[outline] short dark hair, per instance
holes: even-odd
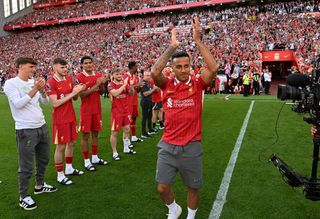
[[[128,64],[128,68],[131,69],[135,66],[136,66],[137,63],[134,61],[130,61]]]
[[[174,58],[187,57],[190,59],[190,58],[189,54],[185,51],[183,50],[179,50],[181,51],[177,51],[171,56],[171,60],[172,62]]]
[[[68,64],[67,61],[61,58],[57,58],[53,60],[53,64],[56,65],[54,64],[67,65]]]
[[[37,65],[37,63],[33,58],[25,57],[20,57],[16,59],[15,64],[16,62],[16,67],[19,68],[19,65],[22,64],[32,64]]]
[[[83,56],[80,61],[81,64],[83,64],[84,60],[88,59],[92,61],[93,61],[92,57],[88,56]]]

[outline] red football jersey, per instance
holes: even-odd
[[[58,100],[62,98],[68,94],[72,92],[74,86],[72,81],[72,77],[71,76],[67,76],[62,80],[55,75],[54,75],[47,81],[46,88],[48,96],[53,95],[57,95]],[[52,116],[52,123],[55,124],[63,124],[71,122],[76,121],[76,117],[72,102],[72,98],[70,100],[66,102],[58,107],[54,107],[53,109]]]
[[[162,92],[159,88],[159,90],[154,92],[152,95],[152,102],[156,103],[157,102],[161,102],[162,100]],[[154,82],[151,78],[150,82],[153,88],[155,86]]]
[[[89,95],[85,97],[81,98],[81,104],[80,111],[81,115],[96,114],[101,114],[101,112],[100,91],[94,91]],[[85,72],[81,72],[77,74],[77,78],[78,82],[86,85],[86,91],[95,85],[98,78],[102,77],[102,73],[96,72],[94,72],[90,75]]]
[[[166,82],[162,85],[161,89],[163,90],[163,107],[165,115],[165,129],[162,138],[162,140],[170,144],[184,146],[193,141],[201,141],[202,117],[202,105],[203,91],[206,87],[204,81],[200,78],[195,78],[194,76],[190,76],[187,83],[180,82],[174,78],[170,79],[166,78]]]
[[[137,106],[138,104],[138,88],[135,88],[134,91],[133,95],[128,95],[128,104],[131,106]],[[132,75],[128,72],[123,75],[123,79],[126,79],[128,76],[129,78],[128,84],[130,84],[130,80],[133,80],[135,84],[139,82],[139,80],[138,76],[135,75],[131,76]]]
[[[129,96],[128,92],[130,88],[130,86],[129,84],[123,92],[122,90],[122,93],[116,97],[115,97],[110,94],[111,98],[112,104],[111,112],[118,115],[127,115],[129,114],[128,97]],[[108,84],[108,90],[109,92],[113,90],[114,89],[119,89],[122,85],[123,87],[123,82],[121,82],[118,84],[117,84],[113,81]]]

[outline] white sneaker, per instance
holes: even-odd
[[[169,211],[167,219],[178,219],[182,212],[182,208],[177,204],[177,208],[176,212],[171,212]]]
[[[132,137],[131,140],[131,142],[143,142],[143,139],[136,137]]]

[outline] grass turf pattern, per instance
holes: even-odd
[[[201,190],[201,200],[197,218],[202,219],[208,218],[232,151],[251,101],[256,100],[241,147],[230,184],[226,203],[222,211],[221,217],[226,219],[243,218],[319,218],[320,213],[319,202],[313,202],[304,198],[300,189],[293,190],[283,182],[280,175],[272,163],[267,163],[270,153],[276,153],[287,163],[302,175],[311,175],[312,152],[313,148],[309,125],[302,121],[302,115],[292,112],[290,106],[285,105],[278,121],[278,130],[279,138],[277,143],[272,145],[276,138],[275,131],[276,120],[283,103],[279,101],[273,96],[252,96],[245,98],[241,95],[231,95],[228,101],[224,100],[224,95],[206,95],[204,99],[203,124],[203,158],[204,186]],[[18,205],[18,192],[17,171],[18,167],[14,125],[7,99],[4,95],[0,95],[0,145],[1,149],[0,162],[0,218],[82,218],[139,219],[166,218],[167,209],[159,199],[154,179],[157,153],[156,145],[162,134],[156,135],[142,143],[134,143],[137,155],[123,155],[121,133],[118,137],[118,148],[121,157],[120,161],[113,161],[109,140],[110,134],[110,100],[102,98],[103,118],[103,130],[99,136],[99,156],[110,163],[106,166],[97,166],[97,172],[85,172],[84,176],[77,177],[70,177],[75,183],[71,186],[63,186],[57,183],[53,159],[55,145],[51,146],[51,158],[47,170],[45,179],[47,183],[58,187],[58,191],[52,194],[32,195],[38,206],[36,210],[29,212],[23,211]],[[177,203],[184,209],[181,218],[185,218],[187,214],[186,203],[186,191],[179,176],[175,179],[174,188]],[[74,154],[74,166],[84,171],[80,143],[80,133]],[[43,106],[46,119],[51,131],[51,106]],[[137,122],[138,136],[141,132],[141,116]],[[80,100],[73,104],[78,116]],[[34,185],[34,177],[30,184]],[[33,194],[32,187],[29,194]]]

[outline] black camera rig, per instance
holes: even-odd
[[[305,117],[304,121],[314,126],[317,132],[313,134],[313,158],[311,176],[305,178],[291,168],[282,160],[278,156],[274,154],[271,155],[270,160],[278,169],[287,183],[293,187],[303,187],[303,191],[306,198],[315,201],[320,200],[320,183],[317,177],[317,173],[319,157],[320,135],[320,65],[319,67],[320,57],[314,59],[314,69],[310,75],[306,75],[298,73],[293,74],[288,77],[287,80],[288,85],[278,85],[278,99],[285,100],[289,99],[293,101],[293,111],[300,113],[309,113],[309,117]]]
[[[295,171],[290,167],[282,160],[275,154],[271,154],[270,161],[276,166],[283,177],[284,181],[293,187],[303,187],[303,192],[306,198],[312,200],[312,201],[316,201],[320,200],[320,182],[318,182],[317,175],[317,168],[319,157],[318,158],[319,152],[319,141],[316,146],[314,148],[314,153],[312,169],[312,175],[309,177],[304,177]]]

